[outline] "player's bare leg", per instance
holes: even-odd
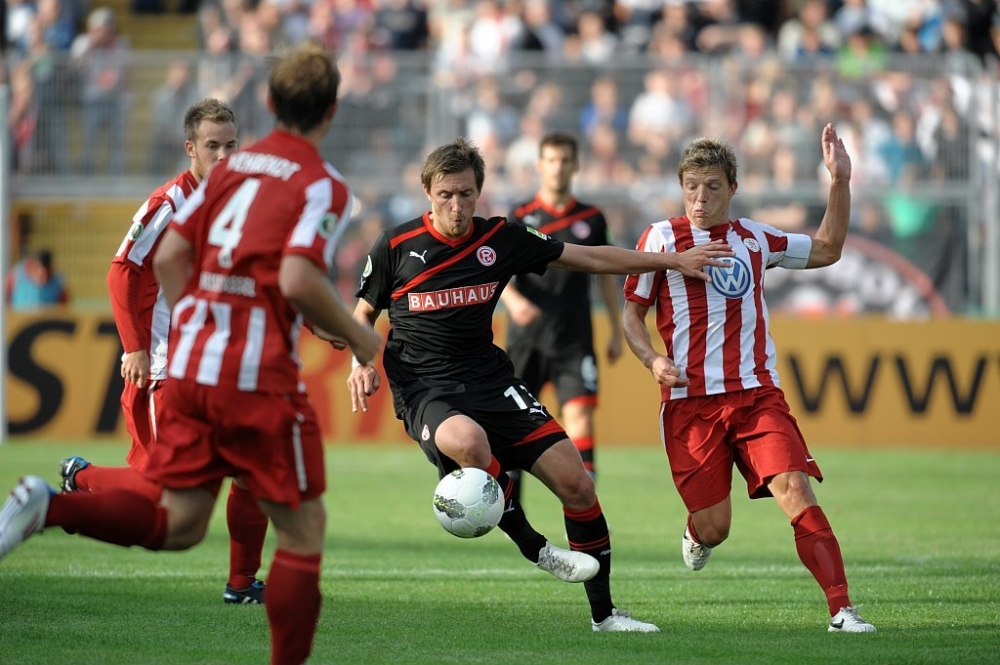
[[[732,518],[731,499],[728,497],[722,501],[712,506],[689,514],[682,540],[681,550],[683,559],[688,568],[692,570],[700,570],[705,566],[713,548],[725,541],[729,536]]]
[[[596,494],[593,479],[584,467],[579,452],[568,438],[560,441],[544,452],[529,470],[556,495],[563,504],[566,532],[571,551],[588,555],[597,561],[598,569],[584,585],[591,608],[593,630],[601,632],[658,632],[656,625],[632,619],[627,613],[617,611],[613,603],[610,590],[611,542],[606,520]]]
[[[861,618],[850,601],[844,563],[839,543],[822,509],[818,503],[807,474],[798,470],[775,475],[768,486],[779,506],[791,520],[798,554],[801,561],[814,577],[825,593],[831,618],[829,628],[830,632],[875,632],[875,627]]]
[[[518,547],[524,557],[544,570],[565,581],[578,582],[591,578],[597,571],[597,562],[570,550],[564,550],[553,545],[529,523],[521,505],[513,493],[514,483],[492,454],[486,433],[478,423],[465,415],[457,415],[447,418],[435,431],[435,444],[442,453],[452,459],[461,467],[474,467],[483,469],[495,478],[504,493],[505,501],[504,513],[498,525]]]

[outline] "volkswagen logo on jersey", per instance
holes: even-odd
[[[711,286],[722,295],[727,298],[741,298],[749,289],[751,285],[751,269],[738,257],[726,257],[717,259],[729,265],[725,268],[711,266],[707,268],[711,280]]]
[[[488,246],[484,245],[477,250],[477,257],[480,263],[485,266],[491,266],[496,262],[497,256],[495,250]]]

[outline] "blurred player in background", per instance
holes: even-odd
[[[301,382],[297,344],[304,319],[350,346],[356,358],[369,361],[381,345],[374,330],[353,320],[324,276],[333,254],[337,226],[347,221],[353,197],[338,172],[323,160],[318,148],[335,115],[340,77],[331,54],[313,42],[303,42],[276,61],[270,75],[268,100],[278,127],[260,141],[216,166],[173,218],[154,257],[153,268],[172,313],[167,372],[157,424],[156,444],[148,449],[147,477],[163,487],[162,503],[129,489],[56,494],[39,476],[23,477],[0,511],[0,558],[43,527],[58,526],[111,543],[157,550],[184,550],[203,540],[224,478],[240,478],[274,525],[278,545],[268,573],[266,611],[270,628],[272,665],[301,665],[310,654],[320,612],[320,569],[326,524],[324,451],[317,420]]]
[[[567,582],[583,582],[591,607],[592,630],[612,632],[658,632],[656,625],[635,619],[614,607],[610,589],[611,544],[607,524],[590,477],[567,434],[515,375],[507,355],[493,343],[492,320],[501,292],[514,274],[545,271],[548,266],[593,273],[626,272],[639,265],[644,270],[681,270],[685,275],[706,277],[702,269],[715,256],[727,254],[723,243],[684,254],[642,253],[620,248],[565,244],[534,229],[499,218],[485,219],[474,216],[485,177],[484,159],[472,144],[462,139],[435,149],[423,162],[421,180],[431,211],[382,233],[370,251],[357,294],[359,299],[353,316],[361,322],[373,324],[386,309],[392,329],[385,347],[384,369],[392,391],[395,412],[441,476],[459,467],[480,467],[497,479],[508,503],[499,525],[531,563]],[[525,469],[540,479],[562,502],[570,550],[556,547],[530,525],[519,502],[512,492],[506,468]],[[367,410],[367,400],[382,384],[375,367],[357,358],[348,382],[354,410]]]
[[[733,465],[744,475],[751,499],[772,496],[791,521],[798,556],[825,592],[830,615],[829,632],[874,633],[875,627],[861,618],[849,599],[846,574],[839,543],[812,489],[809,477],[823,479],[780,389],[763,288],[763,278],[767,268],[808,269],[828,266],[839,260],[849,226],[851,160],[832,124],[821,130],[822,155],[831,180],[826,212],[814,236],[791,234],[748,219],[730,220],[730,202],[737,189],[737,156],[728,144],[704,138],[693,141],[683,152],[678,170],[686,216],[652,224],[638,241],[639,249],[651,252],[677,252],[725,239],[737,252],[725,269],[708,268],[713,281],[707,284],[674,274],[648,273],[628,276],[623,323],[628,345],[660,385],[662,437],[676,487],[689,512],[681,543],[683,559],[690,570],[703,569],[713,549],[728,538],[732,519],[731,498]],[[654,349],[645,321],[649,308],[656,307],[656,325],[665,346],[665,354]]]
[[[509,315],[506,350],[515,372],[533,395],[539,395],[547,382],[554,386],[560,409],[560,423],[580,453],[585,467],[592,477],[596,477],[594,453],[594,412],[598,399],[598,369],[594,350],[590,292],[590,275],[583,272],[552,270],[542,275],[530,274],[515,275],[500,297]],[[576,200],[571,193],[572,179],[579,169],[578,143],[572,135],[552,132],[541,139],[537,167],[541,183],[534,198],[517,206],[510,220],[532,227],[562,242],[592,246],[611,245],[604,214],[596,207]],[[608,362],[613,363],[620,357],[623,347],[618,281],[613,274],[596,276],[612,333],[605,353]],[[510,475],[520,499],[520,471],[509,470]]]
[[[170,313],[152,269],[152,257],[171,220],[213,166],[237,149],[237,125],[232,109],[221,101],[209,98],[196,103],[184,115],[185,149],[190,159],[190,168],[157,189],[135,214],[131,227],[115,255],[107,278],[112,309],[123,350],[121,374],[125,382],[121,403],[132,445],[126,456],[127,467],[98,467],[78,455],[63,460],[60,469],[62,490],[94,492],[116,487],[131,489],[159,502],[163,488],[144,477],[150,445],[154,445],[156,429],[155,414],[162,414],[162,387],[167,375],[166,370]],[[227,520],[230,536],[230,572],[223,594],[223,602],[245,604],[264,603],[264,584],[257,579],[267,527],[267,519],[250,493],[237,482],[231,484],[227,504]]]

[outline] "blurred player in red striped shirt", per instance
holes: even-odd
[[[170,221],[214,165],[234,152],[237,147],[237,124],[232,108],[217,99],[207,98],[191,106],[184,116],[185,150],[190,159],[190,167],[154,191],[134,215],[130,229],[117,250],[107,277],[112,309],[124,352],[120,373],[125,382],[121,403],[132,445],[126,456],[128,466],[114,467],[97,466],[76,455],[63,460],[60,469],[62,490],[94,492],[117,487],[131,489],[159,502],[163,488],[144,477],[148,459],[147,448],[155,442],[156,425],[154,415],[162,412],[162,387],[166,377],[167,347],[170,313],[152,269],[152,258]],[[264,603],[264,584],[256,579],[267,528],[267,519],[250,494],[237,482],[232,482],[227,502],[227,521],[230,533],[230,572],[222,597],[226,603],[259,604]]]
[[[154,256],[153,267],[172,315],[167,370],[155,446],[150,446],[146,477],[164,487],[162,503],[129,489],[55,494],[39,476],[23,477],[0,510],[0,558],[45,526],[58,526],[107,542],[156,550],[184,550],[205,538],[219,490],[225,477],[240,478],[274,526],[278,545],[268,573],[266,611],[270,628],[272,665],[301,665],[310,654],[320,612],[320,567],[326,527],[324,450],[318,423],[300,378],[298,339],[305,319],[365,363],[376,355],[381,342],[372,328],[354,321],[325,277],[341,223],[349,218],[352,195],[338,172],[322,158],[318,148],[335,115],[340,77],[331,54],[313,42],[304,42],[276,61],[270,73],[268,102],[278,127],[258,142],[217,165],[175,215]]]
[[[809,477],[823,479],[779,387],[775,349],[769,331],[762,281],[767,268],[807,269],[828,266],[839,260],[849,225],[851,160],[832,124],[821,130],[822,154],[831,179],[827,210],[815,235],[787,234],[771,226],[746,219],[730,220],[730,202],[737,189],[737,157],[728,144],[704,138],[693,141],[683,152],[678,170],[686,216],[652,224],[639,240],[638,249],[655,252],[679,252],[714,241],[726,240],[736,253],[725,268],[709,267],[710,283],[689,279],[677,273],[649,273],[626,278],[623,323],[627,344],[661,386],[661,434],[677,489],[690,514],[682,539],[682,555],[689,569],[701,570],[713,549],[728,537],[731,523],[732,472],[734,464],[745,478],[751,499],[772,496],[790,519],[800,559],[825,592],[831,617],[830,632],[875,632],[875,627],[861,618],[849,599],[846,575],[839,543],[811,487]],[[656,325],[665,345],[665,354],[654,349],[645,321],[649,308],[656,308]]]

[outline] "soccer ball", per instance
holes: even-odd
[[[489,532],[499,523],[503,513],[504,498],[497,481],[489,474],[479,468],[463,468],[452,472],[441,479],[434,492],[433,507],[435,515],[443,527],[453,535],[464,538],[477,538]]]

